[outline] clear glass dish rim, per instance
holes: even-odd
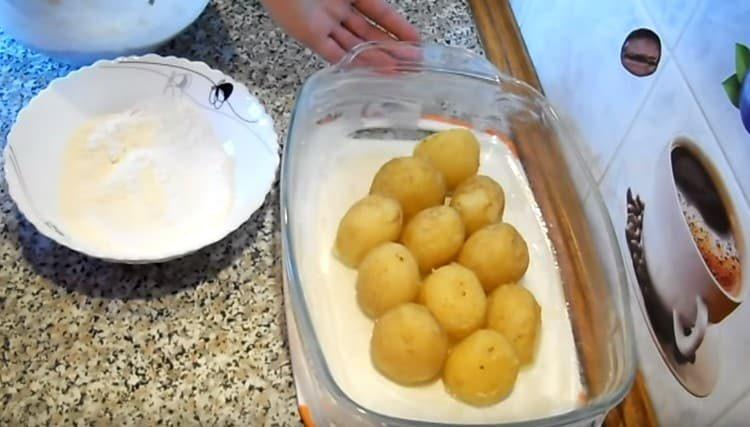
[[[405,425],[417,427],[445,427],[453,424],[392,417],[363,407],[349,397],[337,384],[326,362],[321,346],[316,343],[311,343],[302,337],[317,337],[307,305],[304,300],[304,292],[296,261],[291,251],[294,246],[294,239],[290,231],[288,208],[291,201],[288,186],[293,148],[293,133],[301,98],[308,86],[323,76],[330,74],[348,72],[344,69],[361,51],[374,47],[388,45],[406,45],[419,48],[448,49],[462,52],[476,58],[485,59],[465,49],[431,43],[393,42],[369,42],[358,45],[343,59],[338,63],[320,70],[308,77],[297,92],[296,102],[291,115],[282,158],[280,182],[280,200],[282,255],[282,265],[289,288],[293,311],[305,359],[319,369],[322,375],[311,375],[345,412],[363,415],[373,422],[383,425]],[[594,403],[562,413],[542,418],[509,423],[471,424],[472,427],[502,426],[507,427],[548,427],[572,424],[603,415],[622,400],[630,390],[636,375],[636,355],[632,322],[630,315],[628,284],[621,253],[608,211],[589,168],[584,161],[579,148],[572,146],[576,161],[581,166],[591,187],[587,197],[593,198],[597,210],[605,216],[610,249],[615,252],[618,283],[615,288],[619,293],[623,314],[617,317],[623,329],[623,338],[626,355],[624,370],[626,378],[618,389],[608,393]],[[487,61],[495,71],[494,75],[447,67],[436,67],[415,63],[409,63],[388,71],[424,71],[454,75],[458,77],[478,79],[491,84],[506,82],[529,90],[535,98],[535,102],[557,120],[558,116],[545,98],[535,89],[524,82],[501,72]]]

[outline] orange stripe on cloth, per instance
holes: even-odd
[[[306,405],[300,405],[299,408],[299,412],[302,419],[302,421],[305,427],[315,427],[315,424],[312,418],[310,410],[308,406]]]

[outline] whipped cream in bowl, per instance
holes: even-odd
[[[256,98],[241,84],[204,64],[176,58],[149,55],[99,62],[55,81],[43,91],[19,114],[4,151],[6,178],[11,196],[27,219],[43,234],[63,245],[88,255],[113,261],[136,263],[166,261],[195,251],[221,239],[244,223],[262,204],[274,181],[279,160],[277,140],[272,121]]]

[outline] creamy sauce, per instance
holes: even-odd
[[[520,373],[510,398],[493,406],[478,408],[459,402],[448,394],[440,380],[421,387],[404,387],[391,382],[376,371],[370,359],[369,345],[373,324],[359,309],[355,295],[356,271],[345,267],[331,255],[339,219],[355,201],[367,194],[372,177],[380,166],[392,157],[410,155],[415,141],[348,139],[344,130],[332,123],[321,127],[307,138],[320,138],[322,142],[310,144],[318,150],[303,152],[308,157],[301,165],[314,170],[300,170],[302,176],[316,176],[320,180],[313,185],[302,184],[296,193],[295,209],[302,209],[310,217],[303,231],[295,232],[301,279],[314,327],[328,366],[339,387],[353,400],[369,410],[395,417],[426,421],[454,423],[508,422],[538,418],[569,411],[580,405],[584,390],[581,380],[577,355],[561,279],[542,218],[520,163],[503,143],[488,134],[477,134],[482,144],[480,172],[497,180],[504,187],[506,198],[504,220],[514,225],[527,241],[530,253],[530,266],[521,283],[534,294],[542,309],[542,327],[535,361]],[[437,129],[443,127],[433,122],[424,122],[422,128]]]
[[[199,111],[188,101],[155,98],[124,112],[100,117],[81,126],[70,139],[64,155],[60,189],[60,209],[63,229],[76,240],[99,252],[137,258],[156,256],[170,248],[193,245],[215,229],[214,224],[223,220],[229,209],[232,198],[231,160],[214,134],[210,124],[202,118]]]

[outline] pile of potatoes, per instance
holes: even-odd
[[[505,200],[503,188],[489,176],[477,175],[481,147],[472,132],[458,128],[432,134],[420,142],[410,157],[394,158],[383,165],[375,175],[368,195],[354,204],[341,219],[337,233],[334,252],[343,263],[358,270],[356,286],[358,304],[366,315],[375,320],[371,341],[371,358],[377,370],[391,380],[404,385],[425,383],[441,376],[448,392],[460,400],[476,406],[491,405],[504,399],[512,392],[520,367],[533,361],[541,323],[541,311],[534,296],[518,283],[528,269],[529,255],[526,241],[512,225],[502,222]]]

